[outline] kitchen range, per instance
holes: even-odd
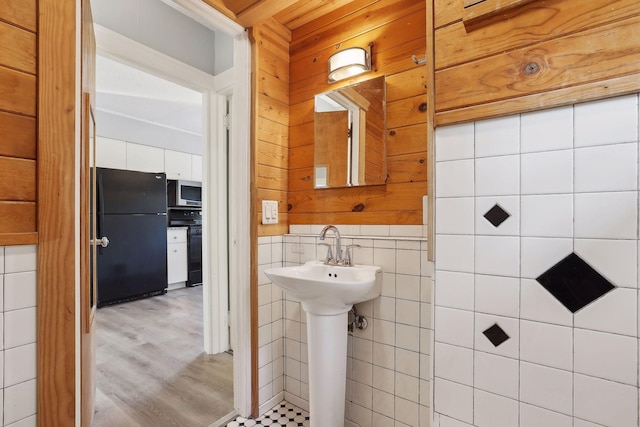
[[[202,215],[201,210],[169,207],[168,214],[169,227],[173,229],[186,227],[187,241],[187,270],[186,285],[191,286],[202,285]]]
[[[96,168],[97,196],[96,224],[99,235],[109,237],[109,246],[98,248],[97,258],[98,282],[98,307],[165,293],[170,285],[193,286],[202,285],[202,243],[201,182],[190,181],[167,180],[165,173],[151,173],[105,168]],[[180,253],[174,253],[175,243],[182,243]],[[176,238],[168,242],[168,235]]]
[[[168,227],[174,231],[173,236],[179,236],[181,228],[186,227],[187,261],[186,277],[182,274],[169,274],[169,286],[176,281],[180,283],[185,282],[187,286],[202,285],[202,215],[201,211],[202,203],[202,187],[200,182],[184,180],[169,180],[167,184],[168,206]],[[168,254],[170,265],[172,262],[172,253],[170,249]]]

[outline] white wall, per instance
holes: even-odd
[[[202,154],[204,141],[202,135],[188,133],[180,130],[158,125],[154,123],[141,121],[133,117],[128,117],[123,115],[102,110],[99,107],[95,112],[97,127],[101,136],[111,139],[131,141],[143,145],[150,145],[161,148],[175,151],[179,150],[185,152],[200,155]]]
[[[233,67],[233,38],[219,31],[213,31],[180,13],[173,8],[159,0],[91,0],[94,22],[147,46],[210,74],[215,75]]]
[[[435,375],[434,392],[435,426],[537,427],[542,426],[638,426],[638,242],[638,128],[639,122],[638,95],[629,96],[442,128],[436,131]],[[568,308],[541,284],[547,282],[540,276],[573,252],[616,287],[582,308]],[[576,267],[555,282],[570,301],[578,302],[597,280],[581,275]],[[496,203],[511,215],[501,225],[492,225],[484,216]],[[483,333],[496,323],[509,338],[496,346]],[[579,277],[576,287],[568,291],[567,284]]]
[[[203,141],[202,130],[203,116],[202,93],[177,84],[165,79],[101,55],[96,56],[96,98],[93,111],[97,122],[97,131],[100,136],[201,155],[203,151]]]

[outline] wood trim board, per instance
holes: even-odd
[[[39,62],[38,87],[38,226],[39,240],[37,270],[37,349],[38,386],[37,391],[38,427],[75,427],[76,411],[76,274],[77,270],[76,189],[76,146],[77,138],[76,127],[78,122],[76,69],[77,5],[75,1],[40,0],[38,19],[39,34],[38,41]]]

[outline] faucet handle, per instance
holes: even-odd
[[[329,264],[333,262],[334,262],[333,256],[332,249],[331,245],[326,243],[320,243],[317,245],[325,246],[328,248],[327,253],[327,254],[324,260],[324,264]]]
[[[358,248],[362,247],[358,244],[350,244],[352,245],[347,245],[346,250],[344,262],[345,267],[346,266],[351,266],[353,265],[351,252],[352,254],[351,248]]]

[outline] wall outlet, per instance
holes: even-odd
[[[304,252],[304,246],[301,244],[294,244],[293,246],[292,244],[292,249],[291,249],[293,253],[303,254]]]
[[[268,200],[262,200],[262,224],[278,224],[278,201]]]

